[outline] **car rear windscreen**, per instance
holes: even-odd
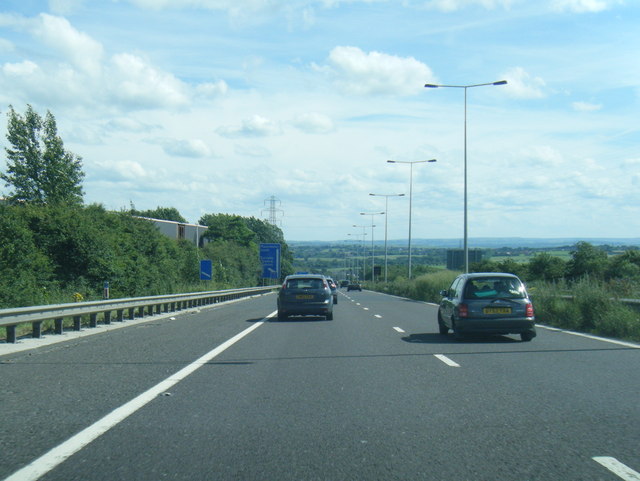
[[[526,295],[524,286],[518,278],[492,277],[479,278],[469,279],[466,284],[464,294],[464,299],[490,299],[499,298],[520,299],[525,298]]]

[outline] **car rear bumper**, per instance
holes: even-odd
[[[333,310],[333,306],[332,301],[328,304],[281,304],[278,308],[278,315],[317,315],[324,316],[331,313]]]
[[[519,334],[525,332],[530,332],[535,335],[535,318],[517,319],[475,319],[461,318],[456,320],[455,325],[455,330],[460,333],[468,333],[479,332],[495,334]]]

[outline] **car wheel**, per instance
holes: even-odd
[[[331,312],[326,315],[326,320],[333,320],[333,312]]]
[[[521,340],[523,342],[529,342],[535,337],[533,333],[531,332],[524,332],[520,334]]]
[[[441,315],[440,311],[438,311],[438,320],[439,334],[443,335],[447,335],[449,330],[449,328],[445,325]]]
[[[333,301],[334,304],[337,304],[338,303],[338,299],[336,296]]]
[[[457,340],[462,340],[464,337],[463,333],[456,328],[455,320],[454,322],[452,319],[452,329],[454,336]]]
[[[288,316],[286,314],[279,312],[278,312],[277,316],[278,320],[286,320]]]

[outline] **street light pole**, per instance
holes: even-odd
[[[378,196],[385,197],[385,241],[384,245],[385,251],[385,274],[384,279],[385,285],[388,281],[388,274],[387,253],[387,247],[388,229],[387,231],[388,223],[388,198],[398,196],[405,196],[405,194],[380,194],[370,193],[369,196]]]
[[[388,163],[401,163],[410,165],[410,185],[409,218],[409,228],[408,251],[408,278],[411,279],[412,275],[412,261],[411,242],[412,220],[411,222],[412,212],[412,176],[413,164],[418,163],[428,163],[436,162],[436,159],[429,159],[431,160],[409,161],[405,161],[387,160]]]
[[[371,278],[372,282],[375,282],[375,276],[374,272],[375,268],[375,259],[374,236],[374,230],[375,225],[373,223],[373,216],[378,215],[384,215],[386,212],[365,213],[361,211],[360,215],[371,215],[371,227],[372,261],[372,269]]]
[[[468,237],[468,221],[467,206],[468,202],[467,197],[467,89],[475,87],[485,86],[502,85],[508,84],[506,80],[502,80],[493,82],[467,85],[451,85],[425,84],[425,88],[460,88],[464,89],[464,242],[464,265],[465,273],[469,273]]]
[[[355,228],[362,228],[362,234],[358,234],[358,236],[362,235],[361,251],[362,249],[362,280],[367,280],[365,279],[366,273],[366,260],[365,249],[364,245],[366,233],[365,230],[367,226],[355,225],[352,226]]]

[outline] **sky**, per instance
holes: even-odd
[[[337,241],[385,239],[406,240],[411,217],[412,239],[454,239],[463,237],[464,203],[465,117],[469,237],[581,238],[640,237],[640,3],[634,0],[46,0],[0,0],[0,147],[6,147],[6,115],[10,105],[20,114],[30,105],[43,116],[51,111],[66,149],[83,158],[85,204],[99,203],[109,210],[175,208],[192,224],[205,214],[225,213],[267,219],[274,216],[288,241],[318,240]],[[468,86],[501,80],[508,84],[458,88],[424,88],[425,84]],[[6,170],[4,148],[0,150],[0,170]],[[0,195],[8,195],[10,188],[0,184]]]

